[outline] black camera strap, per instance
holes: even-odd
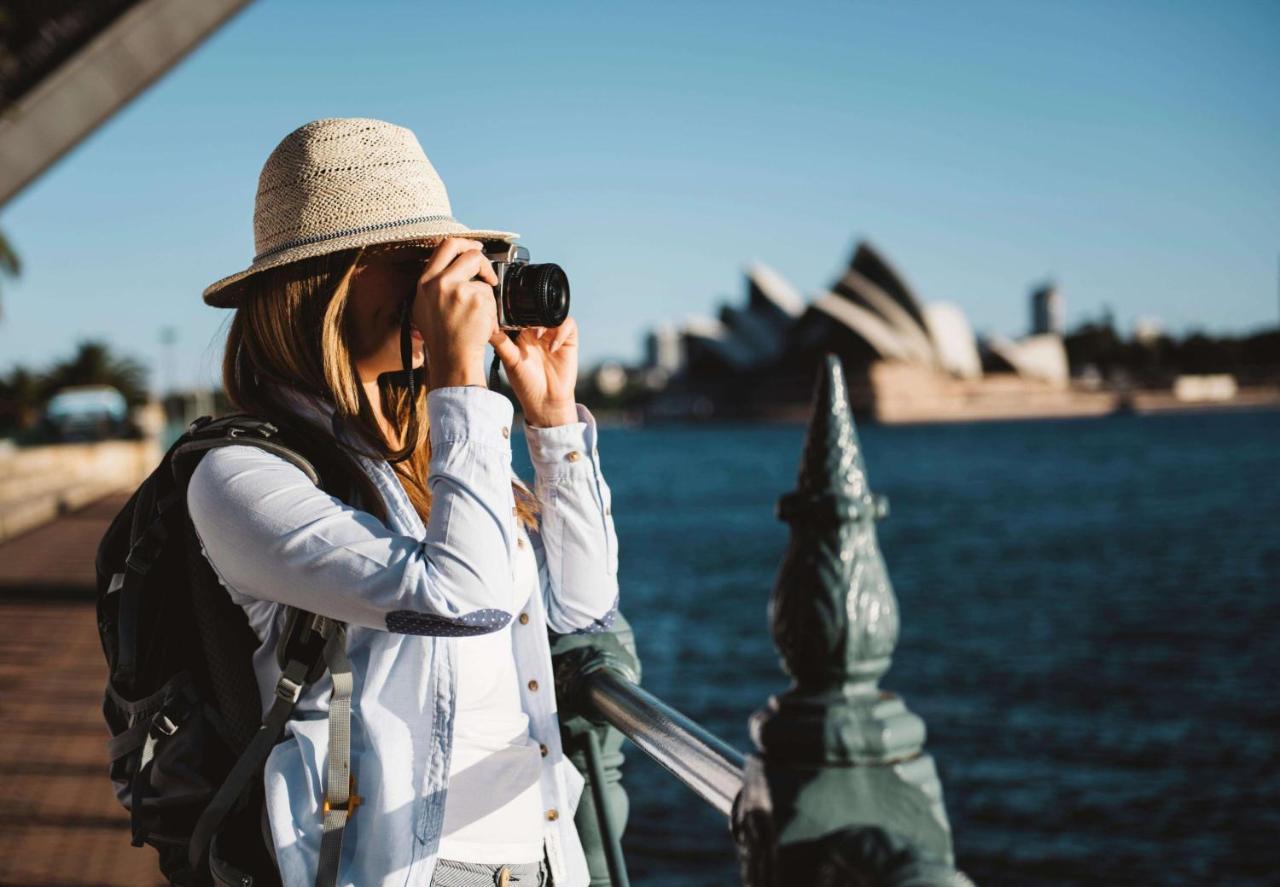
[[[417,397],[419,388],[424,387],[425,367],[413,368],[411,308],[417,291],[403,301],[400,312],[400,349],[402,365],[402,370],[384,372],[377,377],[380,384],[404,389],[409,399],[409,413],[404,442],[401,448],[386,457],[388,462],[395,463],[408,459],[416,448],[418,442]]]
[[[501,384],[500,371],[502,367],[501,361],[495,348],[493,358],[491,364],[487,383],[489,389],[502,393]],[[517,338],[519,334],[519,330],[503,330],[503,332],[513,343]]]

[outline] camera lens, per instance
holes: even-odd
[[[508,266],[503,286],[504,313],[507,324],[520,327],[535,326],[557,327],[563,322],[569,313],[570,291],[567,276],[561,267],[555,264],[515,264]]]

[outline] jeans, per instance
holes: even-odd
[[[443,859],[438,859],[430,887],[505,887],[509,885],[523,887],[552,887],[550,872],[544,855],[543,861],[506,865],[469,863]]]

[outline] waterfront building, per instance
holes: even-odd
[[[793,418],[802,410],[813,374],[827,353],[837,353],[847,369],[851,401],[858,412],[887,422],[1017,415],[1028,404],[1039,415],[1105,411],[1108,406],[1094,398],[1083,404],[1070,390],[1066,350],[1059,332],[1044,332],[1013,341],[995,335],[978,341],[963,310],[951,302],[925,302],[889,260],[869,243],[860,242],[838,278],[806,304],[794,288],[769,267],[755,263],[746,270],[746,305],[721,305],[716,317],[691,318],[678,328],[679,348],[671,343],[670,326],[649,333],[648,366],[659,366],[660,353],[681,353],[680,369],[669,376],[669,384],[652,398],[646,410],[651,417]],[[1053,285],[1035,290],[1036,325],[1061,328],[1062,297]]]
[[[1064,300],[1054,283],[1048,282],[1034,289],[1031,295],[1031,335],[1039,335],[1052,334],[1060,336],[1064,334]]]

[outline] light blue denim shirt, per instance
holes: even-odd
[[[531,737],[546,748],[541,777],[545,843],[556,887],[586,887],[590,876],[572,819],[584,782],[561,749],[547,630],[565,633],[607,628],[618,608],[617,547],[608,488],[600,471],[594,418],[581,404],[575,424],[525,431],[542,511],[538,530],[528,534],[515,518],[510,441],[513,404],[500,394],[478,387],[455,387],[429,392],[431,514],[425,528],[388,463],[356,456],[386,503],[388,524],[317,489],[297,467],[257,448],[232,446],[210,451],[193,474],[188,493],[190,514],[207,559],[262,641],[253,662],[263,700],[271,701],[280,670],[274,655],[287,604],[347,622],[347,651],[353,665],[352,767],[363,802],[346,827],[338,883],[346,885],[428,885],[434,870],[447,797],[457,690],[458,638],[512,625],[513,652]],[[285,885],[313,884],[320,846],[328,738],[327,713],[331,682],[325,676],[306,692],[264,769],[267,807],[279,866]],[[327,404],[289,390],[289,399],[299,414],[340,439],[353,440]],[[520,575],[537,578],[526,588],[515,587]]]

